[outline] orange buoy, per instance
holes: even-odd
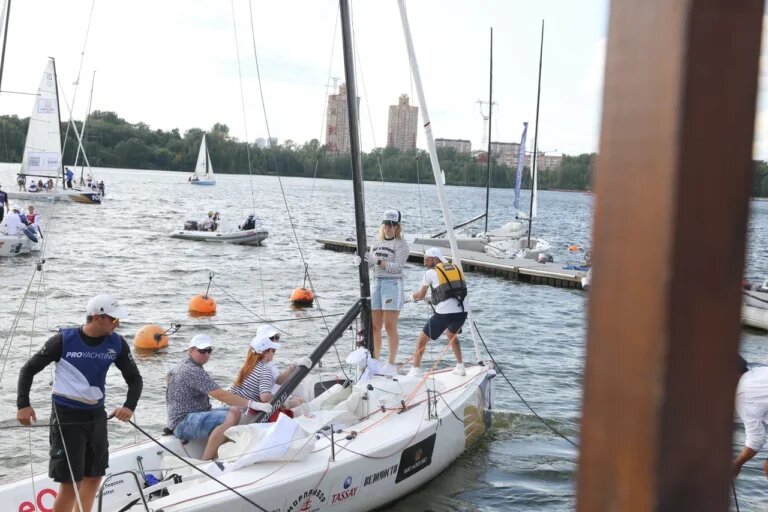
[[[296,306],[307,307],[312,306],[314,299],[314,293],[310,289],[304,288],[295,288],[290,297],[291,302]]]
[[[216,305],[215,301],[212,297],[199,294],[192,297],[189,302],[188,308],[189,312],[193,315],[207,316],[216,314]]]
[[[569,251],[574,252],[580,250],[579,246],[577,245],[572,245],[568,247],[568,249]]]
[[[158,325],[151,324],[143,327],[136,333],[134,340],[135,347],[141,349],[155,350],[167,347],[169,342],[169,337],[166,333],[167,330]]]

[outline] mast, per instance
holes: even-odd
[[[0,55],[0,83],[1,85],[4,66],[5,51],[6,47],[9,24],[11,0],[6,0],[3,13],[4,19],[4,26],[3,41],[2,52]]]
[[[493,102],[492,98],[493,68],[493,29],[491,26],[490,31],[490,62],[489,85],[489,104],[488,127],[487,165],[486,203],[485,206],[485,227],[484,231],[488,233],[488,222],[489,200],[489,196],[491,180],[491,160],[492,122],[492,110]]]
[[[62,183],[62,187],[65,188],[66,186],[66,180],[64,172],[63,161],[63,149],[61,143],[61,136],[60,132],[61,122],[61,117],[59,101],[58,83],[58,79],[56,69],[55,60],[53,57],[49,57],[52,61],[54,73],[54,81],[56,97],[57,113],[58,122],[59,138],[59,164],[61,172]]]
[[[204,133],[203,139],[203,143],[205,150],[205,161],[206,179],[208,178],[209,174],[209,158],[207,146],[206,136]]]
[[[424,128],[433,173],[449,242],[453,258],[453,262],[463,274],[463,270],[453,227],[453,223],[444,188],[439,162],[432,132],[431,125],[417,61],[415,55],[415,51],[410,31],[404,0],[397,0],[400,13],[414,84],[421,108]],[[481,361],[479,346],[476,339],[470,310],[469,317],[469,324],[473,339],[477,361]]]
[[[357,253],[361,258],[367,251],[363,180],[360,149],[357,100],[354,63],[354,50],[352,43],[351,17],[348,0],[339,0],[346,86],[351,155],[357,248]],[[362,343],[369,351],[373,351],[372,336],[369,273],[368,265],[362,262],[359,266],[360,295],[362,303],[361,317],[362,329]],[[373,358],[380,356],[372,353]]]
[[[544,23],[542,19],[541,28],[540,57],[539,62],[538,78],[537,95],[536,112],[534,138],[534,148],[532,162],[531,174],[532,178],[531,183],[531,199],[529,213],[529,223],[527,243],[527,247],[530,248],[530,245],[534,207],[536,201],[537,189],[536,184],[537,176],[537,142],[538,132],[539,112],[540,100],[541,78],[543,55]]]
[[[80,139],[83,138],[87,123],[91,112],[93,92],[95,84],[95,75],[96,71],[94,70],[92,78],[92,84],[89,96],[88,111],[81,130]],[[82,148],[85,157],[84,149],[81,144],[79,144],[74,165],[76,168],[81,150]],[[83,177],[84,169],[85,165],[81,165],[80,185],[83,186],[85,183]]]

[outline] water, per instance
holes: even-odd
[[[273,318],[286,333],[277,361],[286,363],[309,352],[337,317],[317,318],[345,312],[357,297],[357,272],[350,255],[323,250],[315,239],[354,237],[354,219],[350,181],[285,178],[282,185],[296,231],[291,230],[280,186],[276,177],[218,176],[216,187],[191,187],[183,173],[104,169],[97,172],[107,185],[108,200],[101,206],[39,203],[47,239],[43,280],[32,279],[36,256],[0,260],[0,339],[5,340],[30,282],[29,294],[0,375],[0,421],[15,417],[16,380],[20,366],[58,327],[83,323],[85,303],[93,294],[114,293],[131,312],[119,330],[130,341],[143,324],[183,324],[167,350],[155,353],[134,352],[146,385],[135,419],[151,432],[159,433],[165,420],[163,373],[182,358],[187,341],[195,334],[208,333],[218,344],[207,368],[221,385],[231,383],[261,318]],[[571,439],[578,441],[586,328],[586,295],[579,291],[527,285],[474,273],[468,276],[473,312],[487,345],[517,390],[542,417]],[[494,429],[436,480],[393,506],[392,510],[540,511],[573,510],[578,451],[541,424],[499,377]],[[581,193],[541,192],[535,234],[551,241],[556,263],[577,263],[584,260],[584,251],[569,253],[568,246],[590,247],[593,197]],[[371,236],[386,207],[401,209],[407,235],[423,235],[438,230],[442,221],[433,186],[366,183],[366,216]],[[197,243],[167,237],[187,219],[201,219],[209,209],[222,212],[224,226],[243,222],[252,204],[271,232],[266,245],[260,248]],[[0,479],[4,481],[30,475],[29,458],[44,467],[47,460],[47,428],[28,431],[0,430]],[[751,208],[748,278],[767,277],[768,202],[754,201]],[[750,510],[768,501],[758,456],[744,471],[737,484],[741,510]],[[484,189],[447,187],[455,222],[472,217],[484,210]],[[421,305],[408,304],[400,320],[401,355],[414,351],[417,333],[429,314]],[[292,309],[287,298],[304,280],[299,246],[308,264],[319,307],[302,311]],[[189,297],[205,291],[210,270],[215,273],[211,293],[218,303],[218,314],[211,318],[190,318],[185,310]],[[513,190],[492,190],[490,228],[512,219]],[[51,374],[48,368],[36,377],[31,399],[42,423],[49,412]],[[765,334],[744,330],[742,350],[748,360],[768,364]],[[126,388],[118,371],[109,372],[107,406],[121,406]],[[113,447],[137,439],[130,425],[110,424]],[[416,290],[423,270],[413,263],[407,268],[406,289]],[[17,165],[0,165],[0,182],[11,191]],[[342,359],[352,342],[348,334],[338,345]],[[325,367],[338,366],[336,351],[323,358]],[[432,343],[427,356],[439,354],[438,343]],[[738,426],[735,443],[743,441],[743,430]],[[472,352],[468,339],[464,339],[464,354]]]

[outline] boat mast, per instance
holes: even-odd
[[[491,26],[490,31],[490,57],[489,90],[489,103],[488,126],[487,164],[486,204],[485,205],[485,227],[484,231],[488,233],[489,191],[490,193],[491,175],[491,148],[492,132],[491,127],[493,99],[492,101],[493,65],[493,29]]]
[[[442,176],[433,135],[418,65],[415,55],[415,51],[410,31],[404,0],[398,0],[398,3],[406,45],[408,50],[410,66],[422,113],[423,124],[430,157],[431,164],[446,229],[454,264],[463,272],[461,260],[453,227],[453,223],[445,192],[445,187],[442,180]],[[469,323],[474,345],[477,361],[481,361],[479,346],[475,337],[475,333],[470,311]]]
[[[7,35],[9,26],[10,9],[11,5],[11,0],[6,0],[4,7],[3,13],[4,19],[4,26],[3,41],[2,52],[0,55],[0,83],[1,85],[4,66],[4,62],[7,39]]]
[[[540,100],[541,78],[543,55],[544,21],[542,19],[541,28],[540,57],[539,62],[538,78],[537,95],[536,112],[534,138],[534,146],[531,173],[531,199],[529,213],[529,223],[527,243],[527,248],[530,248],[532,226],[534,205],[536,200],[537,190],[536,191],[537,170],[537,142],[538,132],[539,112]]]
[[[84,120],[80,136],[80,140],[82,140],[91,111],[92,105],[92,99],[95,82],[95,75],[96,71],[94,69],[92,80],[92,84],[89,97],[88,110],[85,120]],[[76,168],[81,150],[82,148],[84,156],[85,156],[83,145],[79,143],[74,166]],[[80,184],[82,187],[85,183],[83,177],[84,169],[85,165],[83,163],[81,166]],[[75,128],[76,131],[76,125]],[[90,167],[89,170],[90,173]]]
[[[56,69],[55,60],[53,57],[49,57],[52,61],[54,73],[54,81],[56,97],[57,111],[58,122],[59,140],[59,164],[61,172],[62,182],[62,187],[65,188],[66,186],[66,180],[64,172],[63,161],[63,149],[61,143],[61,135],[60,131],[61,123],[61,118],[59,100],[58,85],[58,81]]]
[[[207,146],[206,136],[204,133],[203,138],[203,145],[205,149],[205,171],[206,171],[205,175],[206,179],[208,178],[209,174],[209,158]]]
[[[354,50],[352,44],[351,18],[348,0],[339,0],[347,101],[349,131],[351,155],[357,248],[357,253],[361,258],[367,251],[363,180],[361,160],[357,100],[354,63]],[[371,351],[373,358],[380,354],[373,354],[370,293],[369,272],[367,263],[361,263],[359,267],[360,297],[363,303],[361,312],[362,334],[362,344]]]

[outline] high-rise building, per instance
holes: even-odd
[[[398,105],[391,105],[389,108],[389,113],[387,137],[387,147],[394,147],[402,151],[412,150],[416,148],[417,129],[418,119],[418,107],[409,105],[409,96],[403,93],[399,98]]]
[[[461,153],[471,153],[471,141],[463,139],[457,139],[435,138],[435,147],[450,147],[455,149]]]
[[[346,86],[342,82],[339,86],[338,93],[329,95],[328,98],[326,130],[326,142],[329,152],[340,154],[345,154],[350,152],[350,137],[349,130]],[[359,108],[360,99],[358,96],[357,102]]]
[[[513,142],[491,142],[491,151],[496,160],[500,164],[512,167],[516,167],[517,165],[520,144]]]

